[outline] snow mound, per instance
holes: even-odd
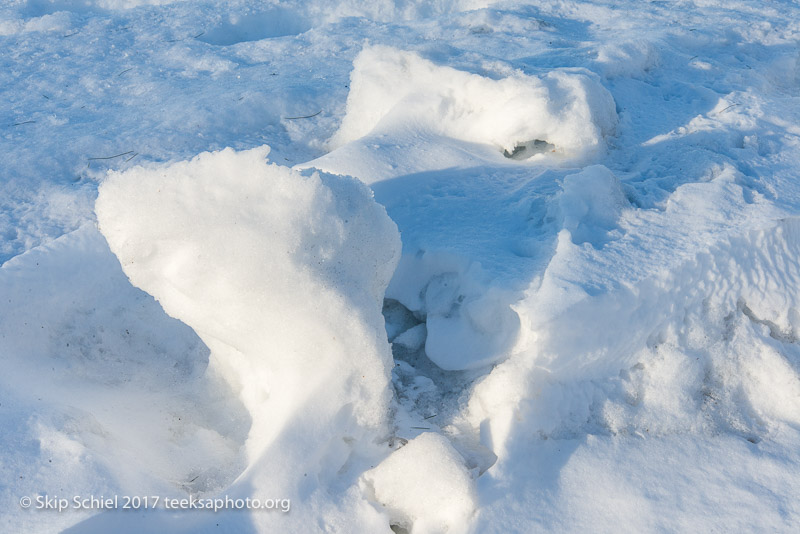
[[[471,517],[477,504],[473,480],[465,467],[463,459],[446,438],[439,434],[427,432],[420,435],[395,452],[374,469],[364,473],[363,480],[369,491],[373,492],[375,500],[387,508],[393,523],[416,534],[466,531]]]
[[[556,69],[541,77],[530,76],[517,72],[508,77],[497,80],[435,64],[414,53],[383,46],[368,46],[355,58],[346,112],[340,128],[330,141],[331,146],[337,148],[371,133],[380,134],[399,129],[412,129],[475,143],[490,144],[510,154],[519,153],[519,147],[552,145],[555,152],[571,156],[581,155],[601,147],[605,136],[612,133],[616,124],[615,104],[609,92],[594,78],[587,74]]]
[[[498,481],[514,476],[530,489],[517,488],[528,504],[513,509],[533,522],[544,514],[566,514],[564,531],[582,531],[614,509],[614,520],[641,524],[644,531],[657,521],[690,526],[731,521],[757,529],[767,524],[772,531],[791,532],[797,514],[785,510],[797,485],[797,463],[772,453],[787,436],[795,440],[800,418],[800,356],[797,342],[800,328],[797,285],[800,281],[800,220],[788,217],[773,227],[726,236],[685,258],[674,239],[672,257],[650,277],[577,300],[565,281],[547,280],[518,305],[525,336],[513,355],[476,386],[470,401],[470,415],[482,438],[500,457],[491,472]],[[498,532],[512,527],[509,508],[495,502],[483,508],[476,530]],[[581,270],[578,246],[561,238],[553,269]],[[708,495],[715,495],[725,509],[710,516],[706,508]],[[654,503],[642,498],[663,483],[667,488]],[[766,501],[771,504],[765,513],[737,515]],[[602,492],[586,490],[586,479],[599,480]],[[675,519],[668,515],[686,502],[691,503]]]
[[[586,258],[596,258],[596,250],[575,245],[564,231],[543,280],[517,305],[523,332],[513,354],[476,387],[470,403],[475,426],[491,420],[491,441],[502,450],[514,420],[524,419],[528,428],[517,435],[570,438],[590,433],[651,436],[690,432],[713,434],[729,431],[755,444],[786,426],[800,425],[800,377],[796,345],[800,328],[800,301],[794,289],[800,281],[800,224],[796,218],[781,219],[774,227],[712,236],[688,212],[706,213],[698,207],[702,201],[724,204],[721,195],[742,190],[734,184],[685,184],[673,196],[669,210],[675,218],[685,218],[672,231],[690,233],[693,244],[686,250],[674,238],[670,249],[652,261],[646,274],[629,271],[627,278],[607,288],[597,275],[578,285],[569,281],[570,274],[586,267]],[[611,258],[622,258],[620,252],[632,244],[622,239],[606,247]],[[639,249],[639,269],[652,251]],[[648,220],[655,227],[659,220]]]
[[[384,332],[381,308],[384,291],[401,252],[397,229],[366,187],[353,179],[315,174],[307,175],[265,162],[268,146],[241,152],[227,149],[163,167],[142,168],[112,174],[101,186],[96,206],[99,226],[132,283],[155,296],[167,313],[191,326],[211,350],[209,367],[224,376],[238,393],[254,421],[246,444],[250,466],[245,479],[250,491],[297,500],[330,483],[341,473],[355,446],[367,446],[385,433],[389,410],[391,354]],[[298,521],[314,522],[314,514],[290,516]],[[260,514],[261,521],[277,521],[276,515]],[[308,474],[303,491],[297,473]]]

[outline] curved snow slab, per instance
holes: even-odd
[[[603,145],[603,136],[611,133],[616,125],[616,114],[613,99],[597,80],[586,73],[573,73],[562,70],[554,70],[541,77],[530,76],[517,72],[498,80],[437,65],[414,53],[383,46],[372,46],[364,48],[354,62],[346,113],[340,128],[331,140],[332,146],[337,147],[370,134],[386,133],[410,127],[465,141],[493,145],[512,153],[517,146],[536,140],[546,141],[564,154],[578,155]]]
[[[352,179],[317,174],[306,175],[266,162],[268,146],[242,152],[230,150],[202,154],[189,161],[113,174],[101,185],[96,207],[99,226],[133,284],[154,295],[166,312],[191,326],[211,350],[209,366],[229,381],[253,419],[246,446],[249,467],[225,494],[242,497],[291,499],[297,513],[254,511],[250,518],[259,531],[315,531],[320,517],[372,532],[383,519],[363,498],[354,481],[377,451],[375,443],[387,434],[392,360],[380,315],[384,291],[400,254],[398,230],[364,185]],[[204,516],[212,529],[220,517]],[[195,521],[189,530],[204,529]]]

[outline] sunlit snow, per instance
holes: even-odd
[[[0,533],[263,533],[798,532],[800,520],[800,4],[787,0],[588,1],[482,0],[6,0],[0,11]]]

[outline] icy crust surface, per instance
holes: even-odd
[[[210,350],[210,370],[228,381],[253,420],[245,445],[249,467],[232,489],[305,501],[304,494],[347,488],[349,463],[360,454],[369,457],[379,442],[388,436],[391,356],[382,326],[381,300],[400,253],[398,230],[366,187],[352,179],[301,173],[266,162],[268,146],[242,152],[228,149],[164,167],[136,168],[110,176],[101,186],[96,206],[99,227],[132,283],[154,295],[166,312],[192,327]],[[300,529],[314,523],[314,516],[303,513],[282,521],[278,514],[265,515],[264,522]]]

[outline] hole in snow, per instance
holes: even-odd
[[[518,160],[528,159],[536,155],[553,152],[556,147],[552,144],[540,139],[536,139],[534,140],[521,143],[517,143],[510,153],[507,149],[504,149],[503,153],[506,158]]]
[[[422,420],[426,422],[425,426],[440,427],[446,426],[462,407],[466,394],[476,379],[485,374],[485,370],[453,371],[442,369],[427,356],[425,349],[427,330],[424,316],[410,310],[396,300],[385,299],[383,310],[388,338],[392,346],[392,352],[395,363],[393,374],[393,383],[399,402],[412,414],[416,414]]]
[[[424,322],[424,318],[415,314],[397,300],[385,298],[382,312],[384,316],[387,336],[390,343],[394,342],[397,337]]]
[[[426,353],[426,344],[428,336],[427,310],[413,311],[396,300],[386,298],[384,302],[383,314],[395,364],[392,373],[392,381],[397,401],[403,408],[404,415],[396,420],[396,438],[403,444],[409,439],[421,432],[437,432],[446,435],[462,457],[467,468],[480,476],[496,462],[497,456],[480,442],[480,436],[471,429],[457,422],[461,418],[474,385],[487,372],[487,368],[468,370],[444,370],[431,360]],[[392,524],[393,532],[407,532],[410,527],[399,524]]]

